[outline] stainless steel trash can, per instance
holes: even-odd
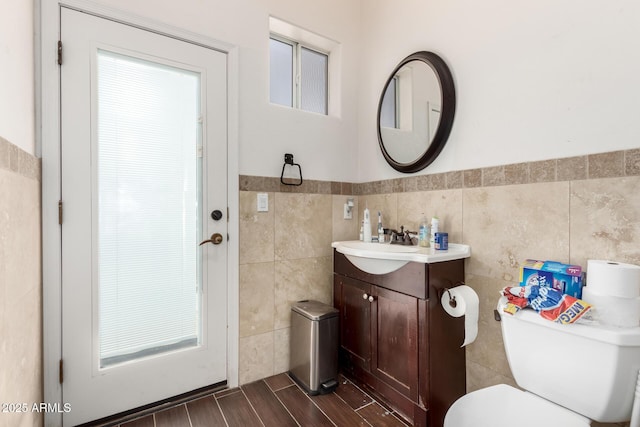
[[[312,395],[329,393],[338,386],[338,355],[339,333],[338,325],[339,319],[337,309],[317,301],[305,300],[294,303],[291,310],[290,353],[290,375],[306,392]]]

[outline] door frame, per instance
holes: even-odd
[[[239,50],[237,46],[122,11],[96,4],[86,0],[36,0],[36,80],[36,134],[42,161],[42,220],[43,356],[44,402],[59,404],[58,408],[64,407],[60,377],[60,362],[62,355],[61,229],[58,220],[58,203],[61,198],[60,101],[60,68],[57,63],[57,44],[60,37],[60,8],[66,7],[225,53],[227,57],[228,118],[227,143],[228,152],[227,191],[229,213],[228,226],[227,289],[227,382],[229,387],[238,387],[239,377],[239,198],[238,102]],[[46,412],[45,425],[55,427],[62,426],[62,412]]]

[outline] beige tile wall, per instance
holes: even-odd
[[[467,347],[467,390],[471,391],[498,383],[514,384],[503,347],[500,326],[492,317],[500,289],[518,282],[520,263],[528,258],[549,259],[586,266],[586,259],[607,259],[640,264],[640,150],[627,151],[447,173],[434,176],[412,176],[404,179],[351,185],[356,196],[355,221],[342,220],[342,206],[346,201],[345,195],[270,193],[270,200],[275,202],[275,219],[255,212],[256,191],[241,191],[243,221],[240,229],[253,230],[264,217],[265,234],[281,236],[264,239],[263,251],[241,241],[241,287],[265,292],[264,298],[240,299],[241,323],[262,323],[262,316],[270,317],[266,327],[255,327],[255,333],[243,333],[241,340],[241,382],[288,370],[287,305],[299,298],[311,297],[329,301],[331,268],[330,240],[357,239],[361,210],[367,205],[374,219],[378,209],[382,212],[385,227],[417,229],[422,214],[439,216],[442,231],[449,231],[450,241],[470,244],[473,253],[465,264],[467,284],[475,289],[480,298],[479,332],[476,341]],[[262,341],[266,342],[263,356],[252,355]],[[299,231],[305,234],[304,238],[290,242]],[[262,302],[271,306],[264,308],[266,314],[258,314]],[[264,267],[263,276],[248,272]],[[274,240],[279,245],[291,245],[287,248],[274,248]],[[330,225],[320,214],[333,219]],[[333,191],[342,191],[334,183]],[[316,284],[309,288],[310,279]]]
[[[472,246],[472,256],[466,263],[467,283],[478,292],[482,304],[478,339],[467,348],[468,391],[502,382],[513,383],[503,350],[499,326],[493,319],[492,312],[499,289],[517,281],[519,263],[528,258],[554,259],[585,266],[588,258],[606,258],[640,265],[640,149],[582,157],[401,179],[365,184],[306,182],[304,188],[282,188],[275,179],[242,178],[240,200],[240,382],[245,383],[288,370],[289,308],[292,302],[308,297],[330,303],[332,263],[330,241],[357,239],[362,208],[367,205],[373,215],[380,209],[386,227],[416,229],[422,213],[439,216],[442,230],[448,231],[452,242],[464,242]],[[0,401],[5,402],[40,402],[42,398],[41,262],[40,247],[40,162],[0,137]],[[2,415],[0,427],[18,425],[42,425],[42,418],[35,413]],[[256,194],[266,186],[269,191],[269,213],[256,212]],[[343,206],[349,194],[356,193],[353,220],[343,220]]]
[[[310,193],[269,192],[269,212],[257,212],[257,191],[240,191],[240,383],[242,384],[289,370],[289,333],[291,304],[302,299],[314,299],[328,304],[332,304],[332,253],[331,244],[333,240],[357,238],[356,220],[342,221],[342,210],[347,196]],[[357,205],[354,209],[357,218]]]
[[[42,321],[41,312],[42,300],[41,277],[40,186],[40,164],[38,160],[0,137],[0,403],[25,403],[29,405],[42,402]],[[0,427],[27,426],[41,426],[43,422],[42,416],[30,409],[25,413],[12,412],[0,414]]]

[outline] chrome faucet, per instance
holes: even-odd
[[[404,230],[404,226],[400,226],[400,233],[396,230],[390,230],[391,234],[391,244],[412,245],[417,245],[418,241],[417,237],[417,233],[406,230]]]

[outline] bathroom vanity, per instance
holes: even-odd
[[[464,340],[464,318],[449,317],[440,304],[440,297],[446,288],[451,288],[464,281],[464,258],[443,257],[437,262],[406,262],[395,270],[381,274],[373,274],[356,267],[352,261],[363,260],[340,252],[350,252],[334,245],[334,305],[340,312],[340,369],[344,375],[395,410],[415,426],[441,427],[446,412],[450,405],[466,392],[465,349],[460,347]]]

